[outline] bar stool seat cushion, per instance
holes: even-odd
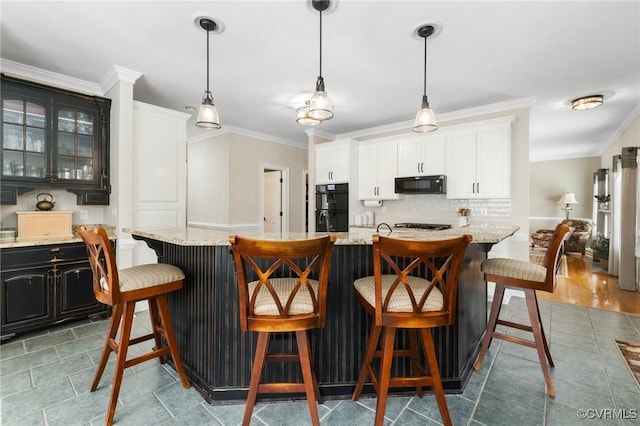
[[[176,281],[183,280],[185,276],[182,270],[175,266],[167,264],[147,264],[121,269],[118,272],[120,287],[120,291],[124,292],[143,289]]]
[[[301,285],[292,302],[289,311],[289,315],[297,315],[310,314],[314,313],[314,304],[308,289],[306,285],[311,286],[314,294],[318,294],[318,280],[308,279],[307,284]],[[266,285],[263,285],[259,291],[254,308],[254,315],[262,315],[266,316],[273,315],[280,315],[278,307]],[[273,287],[283,307],[284,307],[298,282],[298,278],[270,278],[269,281]],[[252,298],[259,281],[248,282],[249,298]]]
[[[543,266],[531,262],[505,258],[494,258],[483,261],[481,265],[481,271],[486,274],[503,276],[518,279],[543,283],[545,281],[547,269]]]
[[[410,297],[402,282],[394,292],[389,303],[387,311],[392,312],[414,312]],[[373,275],[355,280],[354,285],[356,290],[366,302],[375,307],[375,279]],[[434,287],[428,297],[421,311],[423,312],[443,310],[443,298],[442,294],[438,288]],[[416,298],[421,297],[429,287],[430,281],[419,277],[411,276],[407,276],[407,280],[413,291]],[[386,296],[398,275],[381,275],[382,283],[382,299],[384,300]]]

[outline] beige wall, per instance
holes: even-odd
[[[591,218],[593,206],[593,174],[600,166],[600,157],[595,157],[535,162],[530,162],[530,182],[529,187],[531,226],[532,230],[552,227],[566,217],[558,201],[563,192],[574,192],[579,205],[572,205],[573,209],[570,213],[571,218]]]
[[[302,231],[303,217],[304,212],[303,185],[304,180],[303,171],[307,169],[307,149],[280,144],[253,137],[230,132],[226,132],[218,136],[188,144],[188,198],[187,221],[190,226],[201,226],[222,229],[258,229],[262,222],[262,202],[261,185],[263,168],[288,169],[289,185],[289,231],[294,232]]]

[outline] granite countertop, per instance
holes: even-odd
[[[43,245],[60,244],[77,243],[82,241],[76,230],[77,225],[73,225],[72,230],[74,236],[70,239],[62,239],[60,240],[56,239],[32,241],[10,242],[6,242],[0,243],[0,249],[20,247],[38,246]],[[111,239],[117,239],[117,234],[114,226],[97,224],[85,224],[86,228],[92,229],[96,227],[104,227],[107,231],[108,234]]]
[[[124,228],[123,231],[139,237],[147,238],[184,246],[206,246],[229,245],[228,239],[230,235],[236,234],[252,238],[282,240],[290,240],[307,239],[327,235],[327,233],[298,233],[294,232],[286,233],[233,232],[191,227],[174,227],[170,228],[142,228],[136,229]],[[425,240],[430,240],[452,238],[467,234],[473,235],[473,243],[484,243],[495,244],[513,235],[520,227],[508,225],[490,225],[476,224],[468,226],[436,231],[430,230],[406,230],[390,232],[381,230],[380,235],[398,238]],[[337,237],[336,245],[355,245],[372,244],[372,236],[375,232],[374,228],[353,229],[349,232],[340,232],[334,233]]]

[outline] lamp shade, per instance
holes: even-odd
[[[578,202],[576,198],[574,193],[567,192],[563,194],[562,194],[558,203],[563,204],[571,205],[572,204],[578,204]]]
[[[196,126],[200,127],[216,129],[220,129],[221,127],[218,112],[213,102],[213,99],[210,92],[205,92],[202,103],[198,110],[196,124]]]
[[[324,121],[332,118],[334,114],[332,113],[333,106],[333,102],[330,98],[325,91],[317,90],[313,95],[310,100],[308,113],[308,117],[317,120]]]
[[[305,125],[313,126],[321,124],[322,122],[321,120],[317,120],[309,117],[309,105],[310,101],[307,99],[305,106],[301,107],[296,110],[296,120],[298,124]]]
[[[438,129],[435,115],[432,109],[431,110],[428,106],[419,110],[416,116],[414,127],[413,131],[419,133],[424,133],[434,131]]]

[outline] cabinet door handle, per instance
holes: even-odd
[[[475,182],[473,182],[472,185],[472,193],[476,194],[475,193]]]
[[[420,164],[422,163],[418,162],[417,165],[417,170],[419,174],[420,172]]]
[[[420,164],[420,170],[421,168],[420,172],[423,173],[424,173],[424,164],[422,161]]]
[[[476,185],[476,189],[478,194],[480,193],[479,188],[479,182],[477,182]]]

